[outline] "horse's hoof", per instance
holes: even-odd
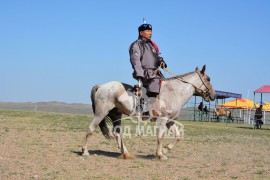
[[[164,154],[167,154],[169,151],[170,150],[166,147],[165,146],[162,150],[163,155]]]
[[[135,156],[132,154],[128,153],[126,154],[121,154],[120,157],[122,159],[135,159]]]
[[[159,160],[164,161],[168,160],[168,158],[166,156],[162,155],[163,156],[159,156]]]
[[[82,156],[84,159],[89,159],[90,158],[90,154],[83,153]]]

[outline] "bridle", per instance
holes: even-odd
[[[189,82],[178,76],[174,73],[170,71],[166,68],[163,68],[163,70],[167,72],[172,75],[173,75],[174,78],[188,84],[192,85],[195,89],[195,93],[201,94],[204,97],[206,97],[210,95],[210,89],[205,83],[200,74],[196,71],[196,72],[200,79],[202,83],[200,86],[200,87],[195,86],[193,83]],[[203,90],[202,87],[204,86],[207,90]]]
[[[196,72],[198,75],[202,83],[200,87],[198,88],[197,87],[193,85],[195,89],[195,92],[199,93],[197,94],[202,94],[203,97],[206,97],[210,95],[210,90],[206,84],[205,83],[200,74],[196,71]],[[208,91],[202,90],[202,88],[201,87],[204,86],[207,90]]]

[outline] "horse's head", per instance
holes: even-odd
[[[195,70],[199,77],[198,82],[198,88],[195,89],[195,92],[196,94],[201,96],[207,102],[215,100],[216,96],[216,94],[213,88],[211,83],[210,82],[210,77],[205,74],[206,66],[205,64],[202,69],[203,70],[199,70],[198,67]]]

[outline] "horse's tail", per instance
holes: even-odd
[[[111,134],[107,124],[111,124],[110,125],[112,124],[112,120],[111,119],[109,116],[107,116],[100,122],[99,126],[101,131],[105,138],[110,139],[114,138],[113,137],[112,134]]]
[[[121,121],[122,113],[119,112],[117,108],[113,108],[109,113],[101,122],[99,125],[100,129],[101,129],[102,133],[107,139],[111,139],[114,138],[112,132],[120,133]]]
[[[103,135],[108,139],[111,139],[112,137],[112,136],[107,125],[108,122],[109,124],[113,122],[112,121],[109,117],[110,116],[106,116],[100,123],[99,126]],[[99,87],[98,85],[97,85],[93,87],[91,91],[91,94],[92,108],[95,115],[95,95]]]
[[[91,91],[91,94],[92,108],[95,115],[95,94],[99,87],[98,85],[97,85],[93,87]]]
[[[117,133],[120,133],[120,129],[119,129],[121,125],[121,121],[122,113],[118,112],[118,110],[117,108],[113,108],[105,118],[100,122],[99,126],[103,135],[108,139],[110,139],[114,138],[113,134],[112,133],[113,131]]]

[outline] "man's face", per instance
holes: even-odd
[[[152,34],[152,30],[143,30],[145,31],[140,31],[140,35],[145,38],[147,39],[151,39]]]

